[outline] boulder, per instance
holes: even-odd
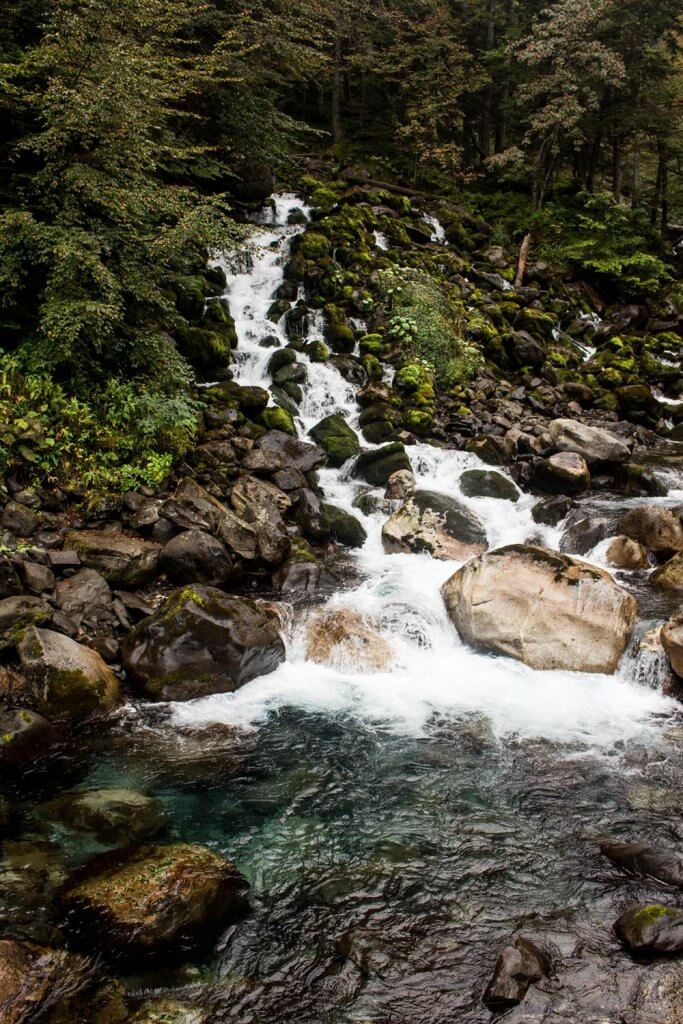
[[[40,715],[27,709],[19,708],[9,709],[5,708],[0,711],[0,763],[3,767],[14,768],[30,765],[44,757],[56,741],[56,732],[52,725]]]
[[[683,679],[683,607],[681,607],[668,621],[662,628],[660,632],[661,643],[674,671],[679,678]]]
[[[324,418],[312,428],[309,432],[315,442],[327,453],[329,465],[339,467],[347,460],[356,456],[360,453],[360,444],[356,433],[347,423],[344,417],[340,414],[333,414]]]
[[[590,485],[590,475],[588,467],[584,459],[580,456],[571,452],[560,452],[534,463],[533,476],[533,483],[542,490],[554,494],[574,495],[586,490]]]
[[[279,588],[282,595],[291,601],[313,599],[332,594],[339,586],[339,581],[335,575],[325,568],[323,564],[316,559],[306,560],[290,559],[277,572],[274,581]]]
[[[123,662],[129,676],[151,697],[161,700],[186,700],[213,693],[232,692],[257,676],[271,673],[285,658],[285,649],[276,624],[250,600],[227,595],[213,587],[195,585],[182,588],[172,593],[155,614],[144,620],[127,636],[123,644]]]
[[[576,554],[585,554],[590,551],[598,544],[613,533],[613,522],[607,517],[593,517],[584,515],[582,508],[578,507],[571,511],[567,519],[566,527],[561,537],[560,546],[560,551]]]
[[[412,472],[407,470],[399,470],[391,475],[387,483],[384,497],[390,500],[404,500],[415,492],[416,486],[415,478]]]
[[[411,471],[411,465],[402,443],[395,442],[376,449],[363,451],[358,458],[354,467],[354,475],[363,479],[374,486],[382,486],[386,485],[390,477],[399,470]]]
[[[413,493],[387,521],[382,528],[382,540],[385,551],[389,553],[412,552],[416,553],[425,552],[439,559],[463,560],[484,552],[487,546],[485,527],[481,520],[465,506],[453,498],[435,492],[418,490]]]
[[[310,621],[307,633],[307,656],[308,660],[328,665],[342,672],[381,672],[390,668],[394,660],[392,649],[389,644],[377,630],[375,623],[364,618],[357,612],[350,609],[338,609],[321,612]]]
[[[601,842],[600,853],[628,874],[640,878],[654,878],[677,888],[683,888],[683,856],[664,850],[659,850],[644,842],[625,843],[621,842]]]
[[[162,549],[160,564],[171,580],[180,583],[191,583],[195,582],[217,585],[238,579],[244,572],[242,561],[235,558],[227,548],[215,537],[199,529],[190,529],[182,532],[171,539]]]
[[[329,539],[331,527],[329,518],[319,497],[310,488],[305,488],[292,494],[294,501],[294,520],[306,538],[315,543],[323,543]]]
[[[443,585],[442,592],[449,616],[464,641],[484,651],[510,656],[538,670],[558,669],[569,671],[613,673],[628,643],[638,608],[633,597],[614,583],[609,574],[577,559],[543,548],[525,545],[511,545],[484,554],[468,562]]]
[[[320,468],[326,463],[327,457],[324,451],[316,445],[304,442],[282,431],[270,430],[265,433],[245,456],[242,462],[242,468],[249,472],[269,474],[284,469],[297,469],[303,473]]]
[[[64,915],[64,926],[73,939],[81,944],[101,949],[105,954],[133,962],[158,957],[184,956],[212,940],[220,926],[235,920],[245,912],[248,885],[232,863],[205,847],[178,843],[170,845],[146,845],[97,855],[67,880],[59,895],[59,905]]]
[[[683,911],[658,904],[632,906],[614,924],[614,931],[621,942],[634,952],[642,952],[676,954],[683,953]]]
[[[358,548],[363,546],[367,538],[366,530],[357,518],[350,513],[334,505],[323,503],[322,509],[329,523],[330,534],[331,538],[344,546]]]
[[[482,470],[475,469],[465,471],[461,476],[459,482],[460,489],[466,497],[486,497],[517,502],[521,494],[513,482],[500,473],[490,470]]]
[[[9,501],[5,506],[0,517],[0,526],[17,537],[27,537],[33,535],[40,525],[40,518],[32,509],[16,501]]]
[[[668,560],[651,574],[650,581],[653,585],[661,589],[675,593],[683,593],[683,552],[680,552]]]
[[[0,651],[15,645],[21,638],[30,625],[40,625],[50,621],[53,614],[51,607],[39,597],[24,595],[18,595],[0,600]]]
[[[5,936],[0,939],[0,1007],[3,1024],[30,1024],[35,1021],[47,1024],[121,1024],[126,1016],[123,1002],[114,986],[107,983],[93,962],[82,956],[63,949],[54,949],[28,941]]]
[[[544,525],[557,526],[568,514],[575,504],[570,496],[555,496],[553,497],[544,499],[538,502],[532,509],[532,518],[534,522]]]
[[[79,627],[92,634],[96,634],[110,631],[115,625],[117,621],[113,611],[113,596],[109,585],[102,575],[93,569],[85,568],[75,572],[74,576],[59,581],[56,586],[57,601],[61,610]]]
[[[230,501],[237,514],[247,523],[256,536],[258,553],[261,559],[271,566],[278,566],[287,556],[290,549],[290,538],[281,514],[291,509],[293,498],[270,482],[251,476],[242,476],[236,481],[231,490]]]
[[[72,829],[92,833],[99,842],[121,844],[143,842],[156,836],[164,829],[166,822],[164,811],[159,801],[134,790],[120,789],[94,789],[64,793],[54,800],[40,806],[40,813],[49,819],[57,821]]]
[[[513,443],[509,439],[493,435],[479,435],[469,440],[466,445],[466,450],[476,455],[484,462],[490,465],[501,466],[511,461],[514,453]]]
[[[0,553],[0,599],[21,594],[23,589],[17,572],[9,558],[6,554]]]
[[[18,646],[22,666],[30,681],[37,708],[52,718],[75,718],[114,707],[119,698],[119,686],[115,675],[96,652],[64,635],[30,626]]]
[[[630,447],[620,438],[601,428],[592,427],[572,419],[555,419],[547,426],[554,446],[559,452],[573,452],[582,457],[588,465],[622,463],[630,458]]]
[[[156,573],[159,559],[160,547],[154,542],[120,533],[112,533],[101,531],[73,531],[67,537],[67,546],[74,549],[78,554],[83,565],[96,570],[112,585],[130,587],[138,586],[150,580]]]
[[[669,556],[683,550],[683,529],[679,517],[666,507],[658,505],[640,505],[630,510],[622,516],[618,523],[618,532],[641,544],[650,551],[663,556]]]
[[[211,1024],[210,1010],[197,1006],[193,1006],[175,999],[160,997],[146,1000],[135,1012],[131,1017],[127,1018],[126,1024]]]
[[[649,559],[647,550],[639,543],[624,536],[616,536],[608,547],[605,556],[607,564],[623,570],[644,570],[649,568]]]
[[[522,1002],[531,983],[538,981],[549,973],[549,965],[546,955],[531,940],[520,937],[503,949],[496,963],[493,974],[484,993],[483,1002],[491,1012],[500,1013]]]

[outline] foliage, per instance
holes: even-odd
[[[478,349],[464,337],[464,325],[451,297],[446,290],[447,286],[422,270],[402,267],[391,267],[379,273],[380,293],[390,314],[389,335],[402,343],[403,350],[408,357],[421,361],[434,375],[436,383],[443,388],[449,388],[468,381],[482,365],[482,356]]]

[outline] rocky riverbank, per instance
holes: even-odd
[[[235,692],[264,677],[278,678],[298,643],[320,671],[372,677],[403,670],[400,638],[427,649],[432,642],[405,601],[393,626],[377,594],[364,605],[361,588],[381,559],[414,559],[412,573],[446,570],[427,585],[450,644],[519,662],[526,670],[612,676],[626,659],[659,658],[651,686],[677,697],[683,677],[683,570],[681,313],[672,306],[609,305],[591,286],[530,263],[522,286],[512,288],[514,257],[493,243],[490,225],[449,205],[422,206],[373,187],[307,182],[312,210],[293,196],[267,206],[247,267],[217,258],[206,280],[198,280],[191,355],[203,378],[201,440],[162,487],[78,507],[61,492],[10,479],[0,517],[0,694],[3,842],[0,893],[7,905],[0,961],[0,998],[17,1024],[36,1006],[50,1022],[178,1021],[193,1024],[225,1019],[195,997],[131,994],[119,980],[143,964],[157,970],[202,957],[219,935],[239,934],[251,906],[246,867],[201,842],[178,842],[159,798],[126,786],[84,786],[74,769],[83,748],[107,744],[130,709],[158,708],[160,721],[186,702]],[[482,998],[495,1011],[520,1003],[529,988],[563,976],[562,951],[520,934],[503,947],[480,953],[494,974]],[[672,953],[683,950],[678,909],[651,903],[614,918],[617,937],[630,949]],[[212,743],[238,761],[254,738],[233,728],[190,729],[194,785],[206,784],[216,768]],[[646,846],[626,870],[668,882],[678,855]],[[88,836],[88,856],[63,857],[60,836]],[[144,753],[145,761],[165,760],[153,743]]]

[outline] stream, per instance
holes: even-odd
[[[172,824],[171,837],[205,843],[235,861],[252,885],[252,914],[227,932],[211,960],[163,979],[192,993],[200,982],[217,1023],[304,1022],[408,1024],[490,1021],[480,998],[501,947],[514,932],[528,935],[552,949],[556,967],[505,1020],[655,1023],[680,1002],[683,971],[674,961],[638,962],[619,947],[610,928],[629,902],[673,898],[660,884],[626,879],[598,855],[599,838],[647,839],[671,848],[683,842],[683,721],[678,703],[663,693],[664,660],[634,644],[614,676],[535,671],[511,659],[481,655],[463,645],[447,617],[439,589],[459,565],[417,554],[385,554],[379,532],[388,512],[363,513],[353,502],[370,487],[352,476],[350,464],[318,473],[325,499],[357,515],[369,535],[364,547],[345,555],[344,585],[329,600],[329,608],[350,608],[375,621],[393,651],[394,663],[374,674],[330,668],[305,660],[307,608],[298,606],[286,619],[287,659],[273,674],[256,679],[236,692],[160,708],[138,705],[124,708],[108,741],[92,755],[80,786],[119,785],[143,789],[163,801]],[[267,318],[293,238],[310,212],[294,195],[279,195],[237,258],[217,258],[229,278],[226,292],[239,336],[233,375],[240,384],[268,386],[267,364],[274,348],[258,344],[266,335],[286,344],[285,329]],[[418,443],[407,448],[418,486],[461,499],[485,521],[490,548],[528,540],[557,549],[565,526],[541,527],[530,516],[537,497],[521,494],[517,502],[463,496],[458,479],[469,468],[488,468],[474,455]],[[337,411],[357,430],[356,390],[331,363],[313,363],[298,355],[309,371],[298,423],[301,438],[323,417]],[[638,635],[665,615],[645,586],[645,574],[617,574],[638,596],[644,620]],[[587,511],[616,516],[636,500],[602,494],[581,499]],[[668,497],[649,500],[673,506],[683,500],[681,466],[668,471]],[[163,980],[144,976],[134,983],[153,992]],[[601,565],[604,542],[582,557]],[[309,338],[321,337],[319,318],[311,317]],[[72,849],[74,860],[94,851],[80,846]]]

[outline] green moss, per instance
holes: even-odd
[[[181,327],[176,332],[176,338],[179,350],[189,363],[204,375],[209,376],[219,369],[226,369],[231,363],[231,350],[229,338],[212,330],[200,327]]]
[[[659,904],[653,904],[642,907],[634,914],[631,922],[640,929],[644,929],[653,925],[665,917],[676,916],[678,912],[672,909]]]
[[[280,430],[296,438],[296,428],[292,414],[287,410],[280,407],[274,406],[264,409],[261,415],[261,421],[267,430]]]
[[[434,413],[414,408],[411,408],[406,411],[404,418],[404,424],[407,429],[419,436],[427,436],[432,430],[434,423]]]

